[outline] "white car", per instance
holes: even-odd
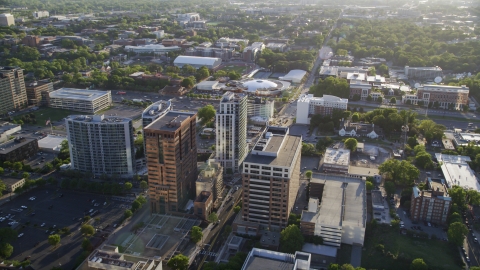
[[[20,233],[18,236],[18,238],[22,237],[24,234],[25,233]]]
[[[39,226],[44,227],[45,225],[45,223],[43,223]]]
[[[21,206],[21,208],[26,209],[27,209],[27,206]]]

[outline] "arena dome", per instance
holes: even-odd
[[[251,81],[243,82],[243,85],[247,88],[248,92],[254,92],[258,89],[278,88],[279,87],[276,83],[269,80],[249,80]]]

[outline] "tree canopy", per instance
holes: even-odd
[[[60,240],[60,235],[56,234],[52,234],[54,235],[49,235],[48,238],[48,243],[53,246],[57,246],[60,242],[61,238]]]
[[[195,243],[199,242],[202,238],[203,237],[203,233],[201,228],[197,226],[193,226],[191,229],[191,237],[190,235],[191,240]]]
[[[409,186],[409,185],[413,185],[414,181],[418,178],[420,171],[413,165],[408,161],[404,160],[400,161],[395,159],[389,159],[380,165],[378,169],[381,174],[386,174],[387,178],[391,179],[397,184]]]
[[[216,111],[213,105],[207,105],[199,109],[197,115],[200,120],[205,124],[213,120],[214,116],[215,118]]]
[[[351,153],[355,152],[356,151],[358,142],[357,141],[355,138],[349,138],[347,139],[346,139],[344,143],[345,147],[351,151]]]
[[[303,246],[304,242],[304,238],[298,226],[297,226],[293,224],[287,227],[283,230],[281,231],[280,242],[280,249],[282,252],[294,254],[297,251],[301,250]]]
[[[187,270],[189,265],[189,258],[186,256],[182,254],[179,254],[174,256],[167,262],[167,266],[169,267],[173,270]]]
[[[422,258],[418,258],[413,260],[410,266],[410,270],[427,270],[429,269],[427,265]]]
[[[462,245],[466,235],[468,234],[468,229],[463,223],[459,222],[455,222],[451,224],[450,224],[447,232],[448,238],[449,241],[453,243],[457,246],[461,246]]]

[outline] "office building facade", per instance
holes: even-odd
[[[216,114],[216,155],[215,159],[221,164],[225,171],[238,172],[242,163],[246,156],[248,150],[246,141],[247,129],[247,95],[230,92],[226,92],[221,99],[219,109]]]
[[[111,106],[112,102],[111,91],[88,90],[80,89],[62,88],[55,91],[49,93],[49,107],[83,112],[93,114],[101,110],[106,109]]]
[[[274,113],[274,101],[260,98],[255,98],[255,100],[249,100],[247,104],[247,116],[249,117],[253,117],[257,116],[262,117],[269,119],[273,117]]]
[[[333,112],[333,110],[339,110],[346,111],[348,104],[348,99],[345,99],[330,95],[323,95],[323,97],[316,97],[312,94],[302,94],[297,101],[296,123],[303,124],[310,124],[310,120],[312,115],[316,114],[325,115],[331,115]]]
[[[267,228],[279,231],[287,226],[289,214],[293,209],[299,186],[301,154],[301,137],[289,135],[288,128],[278,127],[269,127],[254,147],[245,160],[242,173],[243,189],[243,198],[242,217],[243,221],[258,223]],[[237,233],[243,230],[236,225],[236,227]]]
[[[196,113],[170,111],[163,116],[155,120],[150,124],[144,128],[144,139],[146,142],[146,153],[149,181],[149,194],[152,213],[166,213],[182,211],[189,199],[195,199],[195,182],[197,178],[197,159],[196,136]]]
[[[426,104],[432,103],[433,104],[438,104],[442,108],[449,109],[462,110],[464,106],[469,106],[469,101],[468,97],[469,93],[469,88],[465,85],[460,86],[438,85],[423,85],[417,88],[417,94],[418,100],[422,100]]]
[[[21,109],[27,105],[27,98],[25,85],[23,73],[23,70],[17,67],[0,67],[0,114],[4,114],[10,111],[15,110]]]
[[[7,27],[11,25],[15,25],[15,20],[13,15],[9,13],[3,13],[5,14],[0,14],[0,26],[5,26]]]
[[[107,117],[103,115],[95,115],[91,116],[83,115],[71,115],[65,119],[70,152],[71,168],[83,172],[92,174],[96,177],[104,175],[119,177],[130,177],[134,175],[135,171],[135,157],[132,120],[128,118],[112,117]]]
[[[22,137],[18,137],[14,139],[4,143],[0,145],[0,162],[8,161],[13,162],[22,161],[35,155],[38,151],[38,143],[37,139],[27,138]]]

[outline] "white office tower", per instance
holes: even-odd
[[[216,161],[221,163],[227,173],[232,172],[234,173],[239,171],[241,164],[245,158],[248,150],[246,141],[247,127],[247,95],[230,92],[226,92],[221,99],[219,109],[216,114]]]
[[[0,14],[0,26],[7,26],[14,25],[15,23],[14,16],[12,14],[8,13],[3,13],[5,14]]]
[[[130,177],[134,175],[135,171],[135,158],[132,120],[128,118],[114,117],[106,117],[103,115],[72,115],[66,118],[66,126],[70,152],[71,168],[83,172],[87,172],[92,174],[96,177],[104,175],[118,177]]]

